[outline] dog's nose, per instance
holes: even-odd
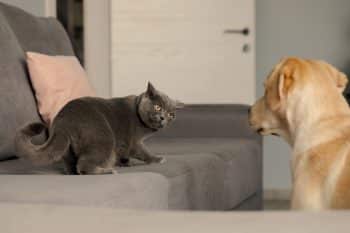
[[[163,121],[165,118],[162,116],[160,116],[160,120]]]

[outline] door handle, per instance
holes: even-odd
[[[248,36],[250,32],[249,28],[244,28],[242,29],[228,29],[224,30],[224,32],[222,33],[227,34],[241,34],[245,36]]]

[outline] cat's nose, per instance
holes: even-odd
[[[166,119],[162,116],[160,116],[160,120],[162,121]]]

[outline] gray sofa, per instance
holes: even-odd
[[[249,129],[247,118],[248,106],[238,105],[191,105],[179,111],[176,122],[172,126],[156,135],[147,142],[151,151],[167,158],[166,164],[138,165],[126,168],[118,168],[119,173],[115,175],[85,176],[68,176],[62,174],[62,167],[60,163],[45,167],[34,167],[29,163],[15,157],[13,142],[15,131],[26,123],[41,120],[37,112],[35,99],[31,88],[25,63],[25,51],[33,51],[53,55],[73,55],[72,47],[64,30],[55,19],[37,18],[17,8],[0,3],[0,143],[0,202],[37,203],[123,208],[162,209],[219,210],[244,209],[260,209],[262,205],[262,151],[261,138]]]

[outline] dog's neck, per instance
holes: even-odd
[[[309,87],[309,90],[303,91],[303,95],[299,95],[299,97],[289,100],[288,109],[286,113],[289,131],[288,134],[290,137],[290,143],[293,148],[294,154],[300,154],[317,145],[330,139],[334,133],[336,128],[343,128],[346,124],[350,124],[350,112],[349,107],[344,98],[338,91],[333,92],[323,93],[313,87]],[[333,123],[338,119],[336,124]],[[304,94],[308,92],[308,96]]]

